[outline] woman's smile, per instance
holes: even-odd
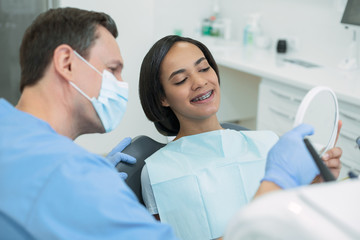
[[[198,95],[198,96],[191,100],[191,103],[205,103],[209,101],[213,98],[213,90],[211,90],[203,94]]]

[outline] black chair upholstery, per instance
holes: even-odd
[[[123,152],[136,158],[136,163],[134,165],[121,162],[115,166],[119,172],[126,172],[128,175],[126,182],[133,191],[138,198],[140,203],[144,204],[142,197],[141,182],[141,172],[143,167],[145,163],[145,159],[164,146],[165,144],[158,142],[147,136],[141,135],[133,139],[130,145],[127,146],[123,151]]]
[[[4,213],[0,211],[0,239],[23,240],[33,240],[34,238],[22,227],[10,217]]]
[[[126,182],[133,191],[138,198],[139,202],[142,204],[144,204],[142,196],[141,183],[141,172],[143,167],[145,163],[145,159],[164,146],[166,145],[158,142],[147,136],[141,135],[133,139],[130,145],[127,146],[123,151],[123,152],[136,158],[137,162],[133,165],[125,163],[120,162],[116,167],[119,172],[126,172],[128,175]],[[231,123],[222,123],[221,126],[225,129],[231,129],[239,131],[243,131],[250,130],[237,124]]]

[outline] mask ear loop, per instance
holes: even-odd
[[[76,52],[78,51],[73,50],[76,56],[80,58],[83,61],[90,67],[102,76],[102,73],[99,71],[85,59],[78,53]],[[85,97],[90,101],[92,101],[88,95],[83,92],[80,88],[73,83],[74,82],[69,81],[70,84],[76,89]]]
[[[89,66],[98,73],[102,76],[102,73],[98,70],[91,64],[78,53],[74,50],[75,55],[77,56],[82,60]]]
[[[78,90],[78,92],[88,99],[90,102],[92,101],[89,96],[84,93],[80,88],[76,86],[73,82],[69,81],[70,84],[77,90]]]

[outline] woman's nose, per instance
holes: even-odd
[[[201,88],[207,84],[207,82],[206,78],[204,78],[201,76],[197,76],[199,75],[195,76],[194,77],[193,79],[192,90],[196,91],[194,90],[196,90],[200,88]]]

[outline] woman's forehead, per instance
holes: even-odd
[[[167,54],[164,59],[163,64],[170,65],[176,67],[176,66],[180,66],[183,64],[194,64],[199,58],[204,57],[204,53],[200,50],[200,48],[193,44],[188,42],[177,42],[172,46]]]

